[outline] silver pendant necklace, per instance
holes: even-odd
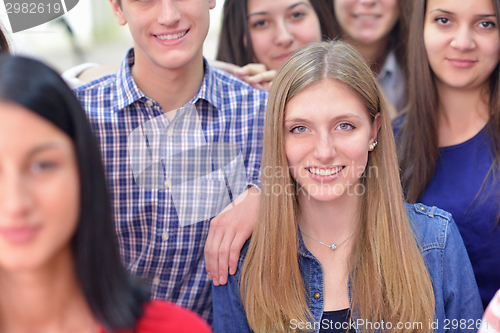
[[[312,237],[305,233],[306,232],[301,231],[302,234],[315,241],[327,247],[331,250],[333,251],[343,244],[355,234],[353,233],[343,241],[341,243],[337,244],[333,243],[330,245],[329,245],[318,240]]]

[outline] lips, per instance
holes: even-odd
[[[11,243],[18,244],[27,242],[33,239],[41,228],[40,226],[24,226],[22,227],[9,227],[0,229],[0,236],[6,240]]]
[[[354,14],[354,17],[359,18],[357,19],[372,20],[377,19],[381,17],[381,15],[379,14]]]
[[[275,56],[275,60],[282,61],[284,61],[288,59],[293,53],[293,52],[294,51],[290,52],[280,55],[276,57]]]
[[[468,59],[452,58],[447,58],[451,65],[458,68],[466,68],[471,67],[478,61],[476,60]]]
[[[189,29],[186,30],[174,33],[166,34],[161,34],[153,35],[157,38],[161,40],[167,40],[165,41],[175,40],[181,38],[186,35],[189,30]]]
[[[359,22],[366,24],[372,24],[378,21],[382,16],[381,14],[353,14],[354,18]]]
[[[323,168],[311,167],[305,168],[313,175],[322,177],[326,177],[338,174],[338,173],[344,169],[343,165],[342,167]]]

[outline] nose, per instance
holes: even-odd
[[[180,21],[181,17],[181,13],[177,7],[175,1],[171,0],[160,0],[160,7],[158,17],[158,23],[171,27],[176,25]]]
[[[466,51],[472,49],[476,46],[473,33],[469,27],[465,25],[457,29],[455,34],[450,44],[452,47],[458,50],[462,51]]]
[[[12,175],[4,175],[0,176],[0,214],[10,219],[23,217],[28,213],[31,202],[31,200],[27,186],[20,176],[10,174]]]
[[[317,140],[314,152],[313,157],[321,163],[328,164],[332,162],[336,155],[336,151],[334,142],[332,137],[326,133],[319,135]]]
[[[281,46],[286,47],[290,46],[293,42],[294,40],[294,36],[289,29],[285,21],[282,21],[277,23],[276,30],[275,42],[276,44]]]
[[[358,2],[362,5],[368,6],[372,6],[376,4],[377,0],[361,0]]]

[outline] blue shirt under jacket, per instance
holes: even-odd
[[[431,276],[435,297],[435,318],[421,325],[433,324],[436,333],[445,332],[476,332],[483,312],[478,290],[470,262],[460,234],[450,214],[440,209],[419,204],[412,205],[406,204],[407,212],[417,241],[421,249],[422,256]],[[237,332],[242,333],[251,332],[247,322],[239,291],[240,274],[247,248],[247,244],[242,251],[239,261],[237,274],[230,276],[227,285],[213,287],[214,333]],[[308,250],[299,236],[299,263],[307,291],[308,299],[308,305],[316,322],[311,323],[315,333],[319,331],[323,314],[324,300],[323,271],[320,263]],[[355,327],[357,332],[363,332],[366,328],[362,324]],[[290,322],[291,328],[299,328],[299,323]],[[362,323],[356,319],[360,319],[354,316],[355,323]]]
[[[435,205],[449,211],[453,217],[463,238],[475,274],[484,308],[489,303],[500,286],[500,226],[495,227],[497,223],[497,217],[500,211],[500,193],[499,170],[493,169],[488,177],[487,176],[493,163],[493,144],[487,125],[479,133],[472,138],[460,144],[441,148],[434,175],[418,201],[428,205]]]
[[[433,176],[422,194],[417,201],[430,206],[437,206],[451,213],[461,234],[473,268],[484,309],[500,287],[500,226],[497,220],[500,210],[500,171],[497,167],[492,169],[494,152],[493,143],[488,124],[472,138],[460,144],[439,148],[439,156]],[[399,131],[405,119],[405,114],[393,121],[394,132],[398,141]]]

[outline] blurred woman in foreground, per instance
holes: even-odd
[[[209,328],[196,316],[171,304],[149,300],[149,293],[125,271],[119,257],[99,149],[79,102],[57,73],[35,60],[7,55],[0,59],[0,332],[32,332],[36,331],[57,332],[163,332],[170,329],[185,332],[210,332]]]

